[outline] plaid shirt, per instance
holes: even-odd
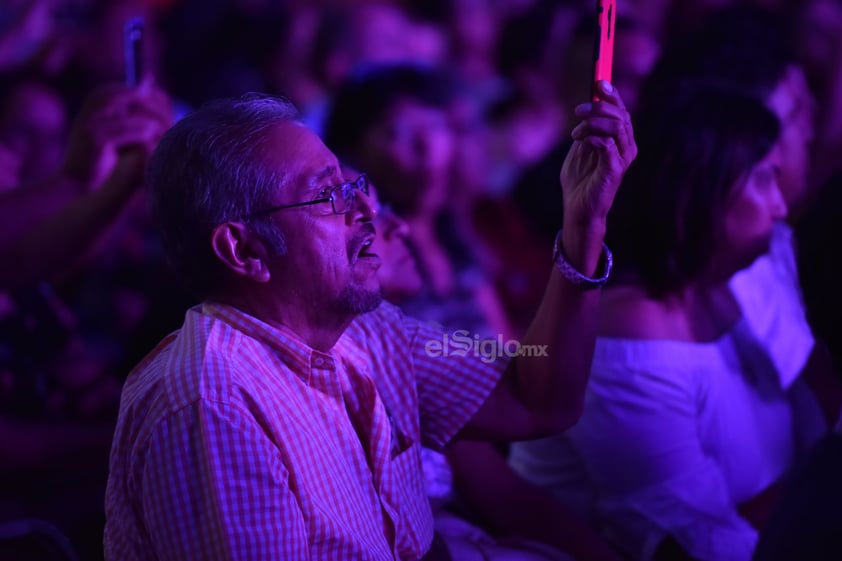
[[[354,560],[419,559],[430,546],[434,523],[423,485],[420,444],[440,449],[466,424],[494,387],[505,365],[502,359],[488,365],[474,356],[427,356],[426,342],[443,338],[440,330],[402,315],[388,303],[354,321],[329,354],[313,350],[289,330],[272,327],[232,307],[207,302],[189,311],[182,329],[166,338],[131,374],[125,386],[111,456],[106,502],[105,555],[111,561],[160,560]]]

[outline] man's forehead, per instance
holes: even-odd
[[[331,177],[341,177],[341,173],[337,159],[331,151],[326,147],[318,136],[302,124],[294,122],[284,122],[276,126],[269,134],[264,151],[270,163],[283,169],[285,174],[298,179],[297,183],[304,182],[309,183],[321,181]]]
[[[310,186],[317,186],[328,180],[342,178],[340,166],[330,163],[325,166],[320,168],[317,167],[312,170],[305,170],[303,174],[303,178]]]

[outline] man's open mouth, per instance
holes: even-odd
[[[373,241],[373,237],[372,239],[368,239],[364,242],[363,242],[362,246],[358,252],[358,257],[375,257],[378,255],[370,251]]]

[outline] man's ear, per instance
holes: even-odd
[[[211,243],[213,251],[221,263],[229,270],[235,274],[259,282],[267,282],[271,276],[267,264],[268,251],[265,243],[262,238],[241,222],[226,222],[215,227],[211,235]]]

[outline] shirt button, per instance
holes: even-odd
[[[320,357],[315,357],[313,361],[313,365],[317,367],[320,367],[324,365],[324,359]]]

